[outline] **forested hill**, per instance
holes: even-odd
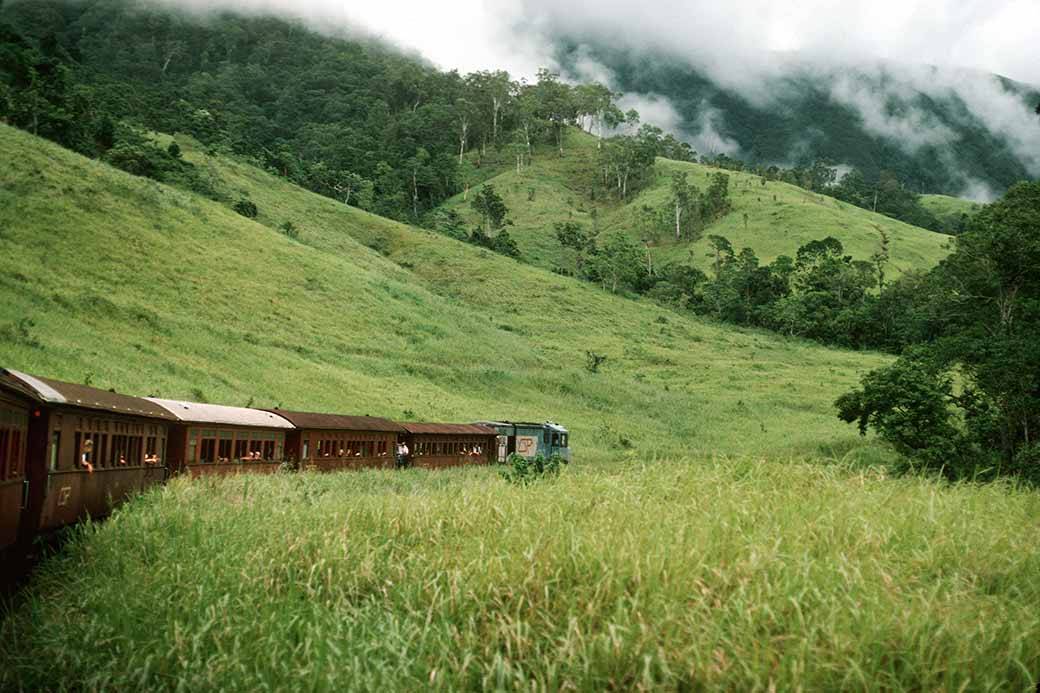
[[[590,63],[604,67],[620,90],[664,97],[677,113],[675,126],[705,151],[716,149],[748,161],[807,167],[818,159],[858,169],[868,181],[877,181],[883,172],[889,172],[916,192],[987,197],[1000,194],[1017,181],[1035,178],[1040,164],[1034,154],[1040,143],[1034,110],[1040,102],[1040,88],[981,73],[953,73],[931,68],[893,66],[823,67],[793,62],[788,68],[779,58],[771,64],[769,75],[740,90],[722,83],[683,58],[651,48],[628,48],[594,36],[560,39],[557,45],[559,62],[573,74],[582,74]]]
[[[622,123],[626,118],[614,104],[617,96],[601,85],[570,85],[544,70],[529,84],[500,71],[463,74],[442,71],[363,36],[328,37],[287,19],[226,14],[188,15],[166,6],[129,0],[16,0],[0,6],[0,119],[91,157],[100,157],[124,170],[212,194],[200,180],[173,180],[162,172],[175,166],[135,136],[135,129],[187,133],[216,152],[235,153],[306,188],[385,216],[417,223],[426,212],[451,195],[494,174],[481,155],[494,150],[502,161],[530,157],[535,143],[562,143],[564,128],[580,121]],[[673,137],[659,137],[657,154],[668,155],[667,146],[688,156]]]

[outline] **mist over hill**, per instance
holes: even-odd
[[[841,168],[859,168],[868,180],[876,179],[881,171],[890,171],[916,192],[948,194],[989,202],[1017,181],[1040,176],[1040,129],[1034,109],[1040,98],[1040,92],[1034,87],[980,71],[874,62],[826,64],[797,55],[774,54],[768,66],[750,69],[735,56],[729,72],[702,66],[672,50],[631,46],[595,36],[557,38],[555,56],[562,70],[576,79],[598,79],[627,94],[627,101],[665,128],[691,143],[701,154],[723,153],[755,163],[805,166],[821,158]]]

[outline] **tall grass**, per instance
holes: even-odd
[[[134,501],[106,523],[80,528],[66,550],[43,566],[25,603],[2,625],[0,687],[212,690],[573,689],[732,689],[1031,690],[1040,674],[1040,494],[1004,485],[951,485],[824,465],[739,459],[649,463],[606,471],[570,470],[557,481],[520,488],[499,480],[492,470],[284,476],[173,483]]]

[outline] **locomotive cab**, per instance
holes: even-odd
[[[556,454],[570,462],[569,435],[567,429],[551,421],[540,423],[500,421],[482,421],[476,422],[495,429],[498,435],[497,458],[500,463],[504,463],[511,454],[515,453],[531,460],[539,454],[547,459]]]

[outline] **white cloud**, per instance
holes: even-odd
[[[817,75],[832,84],[832,97],[859,113],[867,130],[891,140],[912,151],[927,145],[956,146],[951,129],[913,106],[920,94],[941,98],[960,97],[972,115],[1007,141],[1031,173],[1040,176],[1040,126],[1035,115],[1015,96],[1006,92],[991,72],[1040,86],[1040,60],[1036,60],[1035,33],[1040,24],[1040,0],[804,0],[782,3],[771,0],[743,0],[737,3],[708,0],[518,0],[453,0],[435,3],[395,0],[352,2],[345,0],[153,0],[201,11],[227,9],[281,14],[300,18],[316,29],[332,33],[361,30],[418,53],[446,70],[508,69],[514,76],[531,78],[540,66],[554,67],[554,40],[559,38],[662,52],[683,58],[702,73],[760,106],[775,103],[783,94],[787,75]],[[680,131],[681,119],[665,98],[645,93],[626,95],[625,107],[637,107],[644,120],[686,137],[701,151],[738,152],[736,143],[720,135],[721,114],[705,107],[693,132]],[[612,84],[613,76],[587,51],[578,51],[572,77]],[[861,77],[839,76],[852,65]]]
[[[545,36],[595,34],[623,43],[661,48],[682,54],[723,82],[735,86],[775,69],[778,52],[797,52],[812,59],[843,62],[873,59],[904,63],[976,68],[1040,85],[1040,61],[1036,60],[1035,35],[1040,23],[1040,3],[1035,0],[804,0],[782,3],[771,0],[743,0],[737,4],[712,0],[597,0],[451,0],[446,2],[314,0],[157,0],[199,10],[230,9],[297,16],[329,31],[355,26],[419,52],[442,67],[464,70],[506,68],[528,78],[549,59]]]

